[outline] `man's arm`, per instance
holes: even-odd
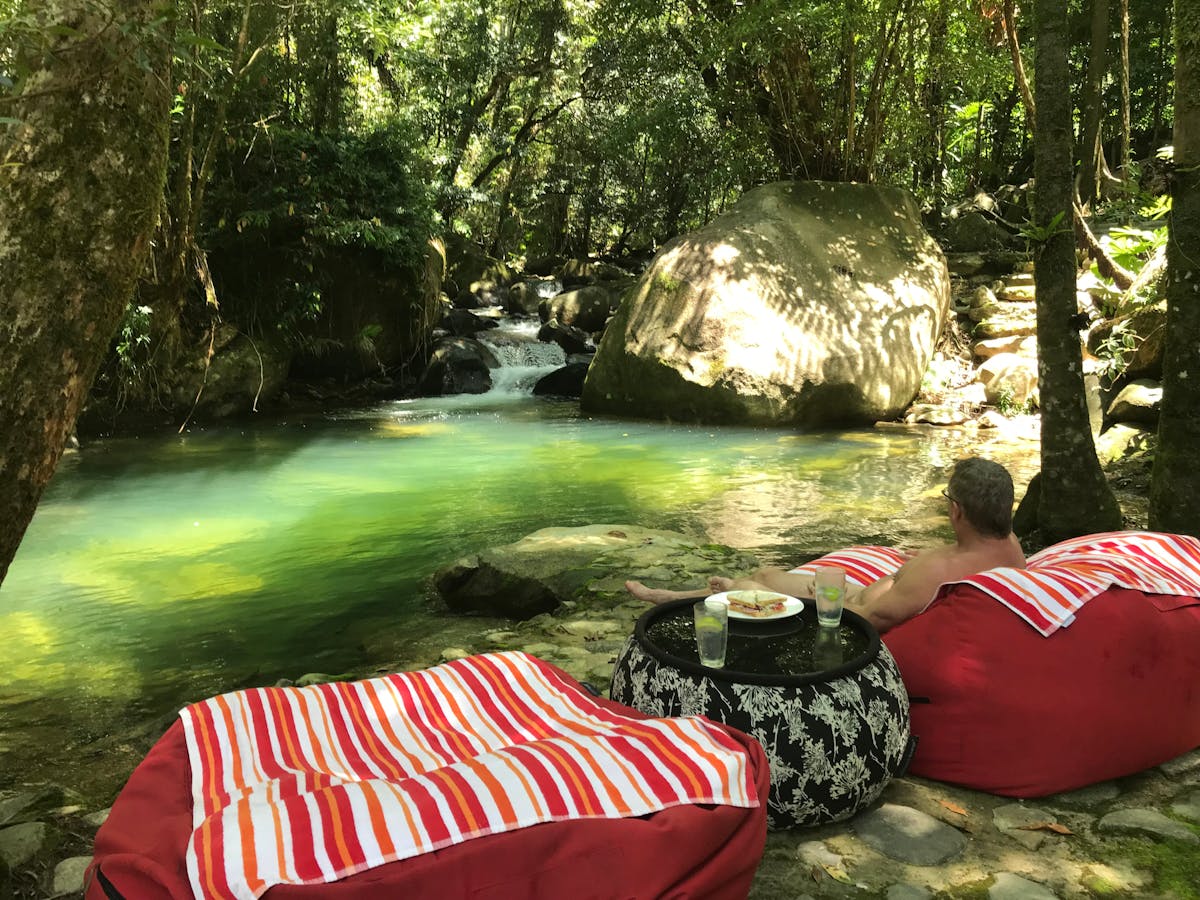
[[[886,576],[871,584],[855,597],[848,599],[848,607],[866,618],[881,633],[898,625],[922,611],[932,598],[935,590],[941,584],[944,565],[938,551],[914,556],[892,576]]]

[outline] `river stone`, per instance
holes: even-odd
[[[941,404],[913,404],[906,413],[904,421],[908,423],[921,423],[944,426],[949,425],[960,425],[967,421],[969,415],[961,405],[945,403]]]
[[[1014,314],[993,316],[982,320],[976,326],[973,332],[975,336],[981,339],[994,339],[1013,336],[1029,336],[1036,333],[1036,319],[1034,315],[1015,313]]]
[[[83,821],[90,826],[97,829],[106,822],[111,812],[111,807],[87,814],[83,817]]]
[[[1010,336],[978,341],[973,345],[973,352],[976,357],[983,359],[987,359],[1002,353],[1013,353],[1035,359],[1037,358],[1036,338],[1031,336],[1013,335]]]
[[[988,890],[988,900],[1058,900],[1058,895],[1043,885],[1009,872],[1000,872],[995,875],[994,881]]]
[[[46,798],[46,792],[21,791],[21,792],[0,794],[0,826],[26,821],[37,816],[34,808],[44,805]]]
[[[796,849],[796,857],[809,866],[829,866],[841,869],[844,860],[843,856],[830,850],[823,841],[812,840],[800,843]]]
[[[620,292],[608,286],[589,285],[541,300],[538,307],[538,314],[543,322],[556,321],[565,326],[571,326],[584,332],[593,332],[601,330],[621,299]]]
[[[866,424],[897,418],[915,397],[950,308],[949,275],[942,250],[923,227],[913,197],[898,188],[808,181],[768,184],[748,192],[731,210],[697,232],[678,237],[663,248],[624,299],[605,332],[585,382],[581,405],[586,410],[680,421],[778,425]]]
[[[1080,807],[1095,808],[1120,796],[1122,789],[1112,780],[1091,785],[1072,791],[1057,794],[1047,798],[1051,802],[1075,808]]]
[[[863,841],[877,851],[894,859],[914,865],[929,866],[939,865],[961,854],[967,843],[957,830],[918,810],[893,804],[884,804],[878,808],[859,817],[854,823],[854,829]]]
[[[1122,423],[1118,423],[1104,430],[1095,440],[1095,447],[1098,458],[1103,465],[1145,453],[1153,449],[1158,439],[1155,431],[1141,427]]]
[[[434,349],[418,387],[419,393],[424,396],[438,396],[467,393],[474,394],[484,393],[491,389],[492,383],[490,370],[499,366],[499,362],[491,351],[478,341],[468,338],[451,337],[442,339]]]
[[[701,583],[713,572],[743,573],[754,569],[757,561],[751,556],[683,534],[625,525],[599,525],[571,528],[545,528],[512,544],[495,547],[456,561],[435,573],[434,585],[452,611],[477,611],[524,620],[556,609],[563,602],[593,597],[596,582],[611,586],[613,574],[646,581],[645,571],[663,572],[667,584]]]
[[[1194,790],[1189,793],[1177,799],[1171,806],[1171,811],[1177,815],[1188,819],[1194,822],[1200,823],[1200,791]]]
[[[1030,850],[1036,850],[1046,839],[1047,835],[1044,831],[1025,830],[1024,826],[1055,821],[1054,816],[1046,810],[1017,803],[1002,805],[993,810],[993,823],[996,828]]]
[[[1156,427],[1162,398],[1162,387],[1159,383],[1146,379],[1138,379],[1125,386],[1114,399],[1107,410],[1107,417],[1110,422],[1115,422]]]
[[[10,870],[14,870],[24,865],[42,850],[48,839],[48,828],[44,822],[28,822],[0,829],[0,861]]]
[[[535,396],[542,396],[563,397],[577,399],[581,396],[584,382],[588,368],[588,363],[577,362],[568,364],[545,375],[535,383],[532,391]]]
[[[987,402],[996,407],[1023,408],[1032,400],[1036,400],[1038,385],[1037,360],[1013,353],[999,353],[986,360],[977,371],[977,380],[984,385]]]
[[[52,896],[57,897],[69,895],[77,895],[83,892],[86,870],[92,859],[90,856],[79,856],[65,859],[58,863],[54,870],[52,878]]]
[[[1200,770],[1200,748],[1176,757],[1161,764],[1159,768],[1163,773],[1172,778],[1193,774]]]
[[[1135,834],[1167,839],[1173,839],[1192,844],[1200,844],[1200,836],[1186,826],[1169,818],[1160,812],[1149,809],[1122,809],[1110,813],[1101,818],[1097,826],[1099,831],[1120,834]]]

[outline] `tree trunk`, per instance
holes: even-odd
[[[152,0],[114,0],[101,6],[86,0],[49,0],[37,7],[42,33],[53,35],[50,50],[27,59],[32,69],[0,111],[19,122],[0,126],[0,565],[2,581],[58,460],[146,259],[165,180],[170,92],[171,28],[160,19],[162,7]]]
[[[1167,257],[1167,317],[1162,400],[1159,423],[1159,442],[1152,475],[1149,523],[1152,529],[1200,536],[1200,398],[1200,358],[1195,349],[1200,339],[1200,160],[1200,0],[1175,0],[1175,32],[1174,171]]]
[[[1118,264],[1095,238],[1084,217],[1083,212],[1078,202],[1072,202],[1072,215],[1078,243],[1096,262],[1099,272],[1112,279],[1121,290],[1128,290],[1135,277]],[[1006,28],[1014,62],[1014,73],[1026,107],[1027,121],[1034,123],[1038,112],[1032,92],[1029,87],[1021,60],[1020,49],[1015,29],[1011,2],[1006,4]],[[1069,90],[1065,82],[1063,90]]]
[[[1080,166],[1078,183],[1081,200],[1086,205],[1099,197],[1100,181],[1106,167],[1103,161],[1100,128],[1103,99],[1102,93],[1103,79],[1107,65],[1108,23],[1109,0],[1092,0],[1091,36],[1087,77],[1082,107],[1083,125],[1080,146]]]
[[[1129,0],[1121,0],[1121,30],[1121,127],[1119,165],[1122,179],[1128,183],[1131,170],[1131,119],[1130,96],[1130,49],[1129,45],[1130,33]]]
[[[1076,314],[1075,248],[1071,226],[1073,198],[1071,127],[1072,123],[1067,56],[1067,0],[1036,0],[1035,9],[1036,30],[1035,227],[1040,233],[1035,252],[1035,280],[1040,393],[1042,413],[1041,463],[1043,476],[1037,515],[1043,539],[1053,542],[1077,535],[1120,528],[1121,513],[1097,460],[1085,401],[1080,340],[1073,320]]]

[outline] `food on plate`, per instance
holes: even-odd
[[[730,612],[755,617],[768,617],[778,615],[785,611],[787,598],[783,595],[774,592],[754,590],[728,591],[727,596]]]

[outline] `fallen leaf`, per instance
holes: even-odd
[[[969,815],[968,810],[953,802],[948,800],[943,799],[939,801],[940,805],[950,811],[963,816]]]
[[[1068,827],[1056,822],[1041,822],[1017,826],[1019,830],[1041,831],[1048,831],[1062,835],[1073,835],[1073,833]]]
[[[809,874],[814,882],[821,882],[823,871],[819,865],[815,864],[811,866]]]
[[[852,882],[850,878],[845,871],[835,866],[828,864],[823,864],[824,870],[836,881],[846,884],[851,884]]]

